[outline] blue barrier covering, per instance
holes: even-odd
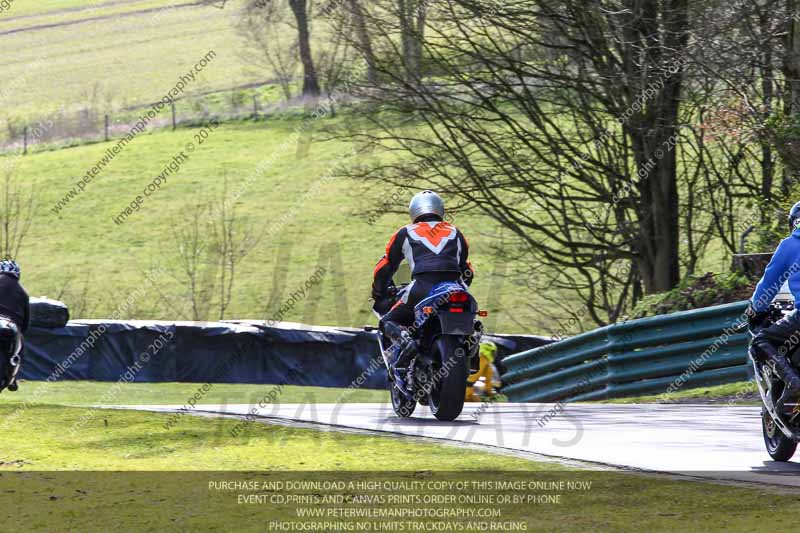
[[[386,375],[373,332],[350,328],[319,327],[280,322],[271,327],[258,321],[226,322],[102,321],[70,321],[62,328],[31,327],[26,335],[24,360],[21,372],[22,379],[52,381],[70,379],[113,381],[168,382],[172,381],[226,383],[281,383],[333,387],[349,387],[361,377],[361,388],[383,388],[387,386]],[[498,344],[499,357],[545,344],[550,340],[541,337],[521,335],[486,336]]]

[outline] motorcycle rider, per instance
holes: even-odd
[[[437,283],[461,280],[467,285],[471,284],[474,271],[468,259],[469,250],[467,241],[459,229],[444,220],[444,202],[434,191],[426,190],[414,195],[409,205],[410,224],[397,230],[388,242],[384,254],[375,267],[372,288],[372,295],[375,302],[373,309],[381,318],[378,329],[392,342],[402,347],[396,365],[403,369],[418,348],[408,329],[414,321],[414,306],[425,297]],[[412,282],[398,294],[393,293],[392,278],[404,258],[412,269]]]
[[[29,296],[20,283],[20,268],[14,260],[1,260],[0,265],[0,366],[2,370],[0,374],[0,390],[6,387],[13,391],[17,390],[16,375],[19,368],[19,363],[13,367],[10,362],[13,357],[22,355],[16,349],[21,346],[21,335],[28,330],[30,318]]]
[[[800,266],[800,201],[791,208],[788,219],[791,235],[780,242],[753,294],[747,313],[749,327],[754,336],[752,343],[752,352],[754,357],[762,362],[769,361],[778,377],[786,384],[781,397],[776,404],[781,408],[790,397],[800,393],[800,377],[786,356],[794,347],[792,337],[800,334]],[[785,279],[794,297],[795,310],[789,315],[766,327],[762,327],[769,314],[769,305]]]

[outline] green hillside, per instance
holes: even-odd
[[[156,101],[175,84],[175,80],[210,51],[217,53],[215,59],[199,76],[189,89],[195,93],[271,78],[272,74],[253,67],[246,45],[236,28],[241,0],[227,0],[223,9],[210,5],[164,0],[103,1],[93,4],[72,0],[54,0],[31,2],[15,2],[10,10],[0,13],[0,46],[15,53],[0,56],[0,69],[4,83],[0,96],[3,112],[0,119],[24,119],[39,118],[58,109],[76,110],[83,107],[117,108]]]
[[[279,318],[317,324],[356,325],[373,322],[368,299],[372,269],[392,231],[407,221],[400,214],[384,214],[373,226],[368,215],[387,203],[400,212],[414,191],[329,178],[336,164],[353,162],[350,145],[321,141],[319,131],[304,135],[301,145],[289,139],[304,120],[298,112],[255,122],[230,122],[213,131],[202,146],[193,138],[201,129],[164,130],[137,137],[60,211],[52,209],[118,141],[34,153],[21,158],[14,178],[36,189],[36,218],[19,255],[25,270],[24,281],[32,294],[64,298],[78,317],[191,318],[190,306],[182,288],[175,230],[185,227],[188,208],[199,202],[220,198],[227,178],[229,196],[236,197],[239,213],[263,235],[258,245],[237,269],[232,300],[224,318],[271,319],[320,266],[326,271],[322,283]],[[191,115],[197,96],[204,93],[202,105],[216,113],[234,96],[230,91],[213,91],[271,78],[275,73],[258,66],[236,26],[243,0],[228,0],[215,6],[165,0],[107,0],[88,5],[77,0],[44,0],[40,2],[15,2],[12,9],[0,13],[0,46],[16,53],[0,56],[0,72],[5,83],[0,89],[1,121],[8,123],[0,138],[19,139],[21,127],[49,117],[59,122],[53,110],[65,108],[68,120],[88,111],[96,127],[108,111],[117,125],[116,136],[142,112],[128,108],[157,100],[211,50],[215,55],[187,88],[177,113]],[[488,326],[499,331],[549,334],[574,332],[593,324],[554,324],[541,318],[541,310],[557,299],[561,307],[550,316],[582,315],[575,294],[548,294],[549,300],[530,290],[533,284],[513,274],[514,268],[494,256],[491,248],[504,237],[495,223],[478,215],[457,212],[455,220],[470,240],[477,277],[474,290],[482,306],[490,311]],[[191,141],[198,147],[160,189],[119,225],[113,221]],[[713,242],[702,261],[703,269],[726,270],[729,260]],[[153,287],[119,308],[143,283],[144,273],[157,263],[165,268]],[[252,90],[264,104],[282,99],[279,88],[271,85]],[[319,51],[325,48],[325,23],[315,24],[313,40]],[[169,109],[164,109],[154,122],[163,125],[169,121]],[[211,309],[201,314],[209,319],[219,318],[219,310]],[[280,38],[291,39],[294,31],[287,27]],[[248,103],[252,95],[243,91],[238,96]]]
[[[263,238],[237,271],[233,302],[224,318],[269,318],[321,266],[326,273],[318,286],[319,296],[306,297],[283,316],[288,320],[331,325],[362,325],[373,321],[368,300],[372,270],[393,230],[407,222],[403,215],[387,214],[371,225],[364,213],[397,196],[396,209],[402,210],[413,192],[374,187],[366,190],[360,185],[331,175],[334,165],[353,163],[351,145],[313,140],[304,153],[293,140],[292,131],[303,124],[301,118],[231,123],[220,126],[193,152],[186,153],[186,143],[196,143],[197,128],[181,128],[137,137],[92,181],[56,215],[53,207],[116,141],[36,153],[20,158],[16,177],[36,188],[36,217],[19,256],[24,269],[24,283],[33,295],[57,296],[67,283],[64,299],[77,308],[85,287],[88,317],[108,317],[143,282],[145,272],[160,263],[164,268],[156,286],[123,310],[123,318],[189,318],[178,280],[179,258],[173,229],[186,222],[186,209],[209,198],[220,198],[227,175],[229,198],[238,197],[237,208],[246,222],[257,227]],[[495,261],[490,249],[498,234],[496,228],[484,219],[456,213],[455,221],[467,234],[477,275],[474,290],[482,305],[491,312],[488,323],[503,331],[545,331],[536,320],[523,279],[513,279],[501,261]],[[178,171],[120,225],[113,220],[181,150],[187,158]],[[265,161],[263,176],[253,175],[260,162]],[[274,293],[271,309],[266,305]],[[207,318],[219,318],[213,311]]]
[[[227,178],[229,197],[238,198],[237,209],[247,223],[257,227],[262,239],[237,269],[232,300],[224,318],[274,318],[326,325],[359,325],[374,322],[368,299],[372,270],[392,232],[407,221],[401,214],[385,214],[373,225],[366,214],[387,203],[401,211],[414,191],[365,186],[330,176],[335,165],[353,162],[350,146],[305,135],[299,146],[290,136],[303,122],[303,116],[288,114],[277,120],[229,123],[213,131],[201,146],[193,137],[200,130],[184,129],[141,135],[122,149],[64,209],[52,209],[118,141],[33,153],[23,157],[6,156],[1,167],[18,163],[13,179],[36,189],[36,216],[18,257],[24,268],[23,282],[32,294],[63,298],[79,318],[192,318],[191,308],[181,282],[175,228],[185,227],[192,204],[220,198]],[[215,6],[165,0],[109,0],[89,5],[76,0],[48,0],[39,2],[16,2],[0,15],[0,46],[16,52],[0,57],[0,72],[6,82],[0,92],[1,116],[16,139],[21,125],[56,117],[51,113],[63,107],[71,118],[81,108],[93,114],[111,111],[113,120],[138,114],[122,108],[156,101],[212,49],[215,56],[185,91],[189,96],[270,78],[274,74],[256,65],[236,25],[243,0],[228,0]],[[560,329],[537,323],[525,279],[511,279],[511,269],[491,255],[491,246],[499,236],[497,226],[481,218],[456,213],[456,221],[470,239],[477,278],[474,289],[483,307],[491,312],[487,325],[502,331],[543,332]],[[166,182],[120,225],[113,221],[190,141],[198,147]],[[281,316],[278,311],[320,266],[326,272],[320,283]],[[276,86],[258,89],[262,104],[281,98]],[[204,97],[204,105],[222,106],[229,95],[225,92]],[[142,280],[155,264],[163,267],[152,287]],[[318,25],[313,36],[316,43],[324,42],[325,24]],[[218,308],[201,313],[210,320],[220,317]],[[167,108],[154,122],[169,120]],[[289,39],[293,34],[289,27],[280,37]]]

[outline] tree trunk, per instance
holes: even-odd
[[[797,123],[796,115],[800,112],[800,12],[797,0],[787,0],[787,20],[785,36],[785,54],[783,62],[783,71],[785,82],[784,112],[788,122],[787,126]],[[782,185],[782,192],[787,195],[800,174],[800,138],[785,131],[780,136],[778,147],[785,167]],[[795,130],[785,126],[784,130]]]
[[[676,155],[674,149],[668,152],[662,149],[665,153],[652,169],[645,185],[648,190],[646,208],[648,204],[652,214],[643,226],[645,231],[644,240],[648,249],[644,253],[640,267],[643,277],[644,287],[647,294],[657,293],[671,289],[676,286],[680,279],[679,258],[679,210],[676,174]],[[649,153],[653,154],[650,159],[657,157],[658,147]]]
[[[427,11],[428,1],[422,0],[416,7],[416,12],[417,16],[413,44],[414,42],[414,48],[413,50],[414,58],[413,58],[417,76],[421,74],[422,57]]]
[[[419,79],[423,45],[424,31],[426,16],[427,2],[418,2],[414,0],[398,0],[398,5],[401,35],[401,43],[404,63],[406,70],[406,79],[410,82]]]
[[[772,47],[768,44],[763,47],[762,58],[761,79],[764,113],[764,121],[772,114],[774,93],[773,79],[774,75],[772,66],[773,62]],[[761,186],[761,198],[768,205],[772,200],[772,190],[774,179],[774,164],[772,147],[767,143],[762,143],[761,150],[761,171],[762,175]],[[769,20],[765,13],[761,10],[759,20],[759,28],[762,35],[769,35]],[[766,210],[761,210],[761,223],[766,223],[768,219],[768,214]]]
[[[401,44],[403,60],[407,74],[407,79],[412,71],[411,34],[410,6],[413,0],[398,0],[398,6],[401,37]]]
[[[681,88],[683,78],[682,55],[687,43],[688,11],[687,0],[670,0],[662,13],[666,30],[662,47],[650,47],[644,68],[649,68],[658,73],[661,89],[655,94],[631,132],[632,143],[636,159],[638,188],[642,197],[640,217],[641,247],[637,261],[646,293],[651,294],[672,289],[680,281],[679,242],[679,204],[677,180],[676,140]],[[658,11],[657,3],[653,0],[641,4],[640,16],[632,30],[638,38],[648,39],[656,34]],[[648,89],[658,85],[654,76],[647,85]],[[642,65],[630,65],[636,72],[642,70]]]
[[[350,7],[353,17],[354,25],[358,40],[367,65],[367,76],[369,83],[373,85],[377,83],[377,75],[375,63],[375,58],[363,11],[361,6],[358,0],[349,0]]]
[[[310,42],[310,36],[308,22],[307,5],[306,0],[289,0],[289,4],[296,20],[298,31],[299,54],[303,67],[304,74],[302,95],[317,96],[321,93],[318,80],[314,65]]]

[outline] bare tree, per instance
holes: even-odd
[[[797,183],[800,179],[800,136],[797,132],[797,124],[800,124],[800,60],[800,3],[795,0],[786,0],[785,39],[783,58],[783,73],[785,80],[784,111],[786,122],[779,138],[780,142],[778,146],[786,166],[786,172],[791,183]],[[790,184],[786,184],[783,189],[788,190]]]
[[[178,267],[171,275],[182,289],[181,301],[187,302],[191,312],[191,319],[197,321],[208,320],[218,281],[220,262],[215,256],[210,236],[212,232],[209,222],[211,211],[209,203],[199,203],[186,210],[181,218],[172,221],[174,247],[178,254]],[[174,299],[166,296],[162,292],[162,297],[175,308]]]
[[[367,65],[367,79],[369,83],[376,84],[378,80],[377,75],[375,54],[373,49],[364,11],[365,8],[359,0],[348,0],[348,4],[353,20],[353,26],[355,30],[363,57]]]
[[[429,0],[397,0],[397,6],[404,63],[408,81],[413,81],[421,76],[420,70],[422,61],[424,36]]]
[[[55,290],[52,297],[67,304],[71,318],[91,318],[95,309],[92,303],[91,294],[91,289],[93,282],[92,276],[80,270],[78,276],[73,272],[67,272],[60,281],[60,285]],[[82,278],[82,282],[77,286],[75,282]],[[111,301],[119,301],[119,298],[112,298]]]
[[[299,63],[297,43],[295,42],[290,46],[285,46],[277,37],[289,27],[286,20],[287,10],[278,2],[249,2],[242,10],[237,26],[248,45],[250,49],[246,54],[246,59],[254,64],[256,68],[273,72],[281,88],[285,100],[289,101],[292,96],[292,89],[291,84],[295,77]]]
[[[491,4],[469,0],[443,0],[425,13],[426,32],[418,34],[436,81],[414,81],[384,58],[377,64],[383,84],[369,87],[361,96],[377,111],[368,115],[374,127],[349,135],[399,157],[371,161],[350,175],[399,187],[411,180],[415,188],[430,187],[444,191],[454,202],[497,220],[517,238],[519,262],[540,264],[560,273],[554,283],[581,296],[589,308],[588,318],[598,323],[616,320],[624,308],[643,294],[671,289],[679,280],[679,198],[675,145],[680,121],[679,106],[689,32],[686,0],[626,2],[555,1],[507,2]],[[373,37],[385,51],[391,49],[395,32],[376,32]]]
[[[320,89],[314,62],[310,41],[310,29],[308,8],[306,0],[288,0],[290,7],[295,18],[297,30],[298,44],[298,49],[300,60],[303,66],[303,86],[302,93],[306,96],[316,96],[320,94]]]
[[[334,35],[329,41],[328,45],[319,54],[316,61],[319,66],[320,78],[326,99],[325,103],[331,116],[335,116],[337,99],[336,93],[340,88],[352,75],[351,65],[355,62],[356,58],[353,53],[355,50],[349,46],[349,39],[346,38],[353,26],[352,20],[348,17],[338,17],[329,22]],[[366,68],[369,69],[369,63]]]
[[[224,179],[224,189],[218,201],[213,204],[211,210],[214,215],[210,229],[211,251],[218,265],[218,312],[219,320],[224,319],[232,298],[237,267],[258,243],[259,238],[253,227],[247,224],[237,215],[235,203],[224,201],[227,197],[228,182],[227,175]]]
[[[285,55],[289,48],[284,48],[282,53],[276,43],[279,34],[276,30],[276,24],[284,22],[283,15],[286,4],[281,0],[249,0],[245,6],[240,24],[246,37],[253,42],[265,57],[267,61],[276,72],[285,74],[290,64]],[[311,45],[311,25],[308,0],[286,0],[293,16],[297,38],[296,43],[291,49],[295,51],[303,69],[303,78],[302,95],[307,96],[317,96],[321,93]],[[284,85],[284,93],[287,93],[287,85]]]
[[[237,267],[258,243],[259,238],[255,228],[238,215],[234,203],[226,202],[228,183],[225,176],[223,190],[219,196],[198,203],[188,208],[180,219],[173,220],[173,238],[178,254],[178,266],[171,274],[180,287],[181,294],[176,297],[161,292],[162,299],[172,307],[176,307],[176,300],[184,301],[191,310],[192,320],[199,321],[207,320],[213,316],[219,320],[224,319],[232,300],[235,286]]]
[[[33,221],[35,213],[35,186],[31,184],[25,187],[15,175],[18,157],[5,162],[3,175],[2,190],[0,196],[2,203],[2,209],[0,213],[0,254],[5,258],[16,258]]]
[[[687,140],[694,157],[688,164],[699,168],[707,182],[707,215],[714,220],[715,232],[729,252],[742,251],[745,236],[756,228],[756,247],[770,247],[781,237],[773,231],[779,218],[776,214],[798,184],[796,168],[800,165],[800,137],[796,133],[800,108],[791,101],[798,96],[798,61],[794,34],[800,15],[793,0],[774,0],[731,2],[712,0],[696,8],[693,17],[697,26],[705,29],[696,37],[698,44],[691,52],[690,92],[684,100],[700,120]]]

